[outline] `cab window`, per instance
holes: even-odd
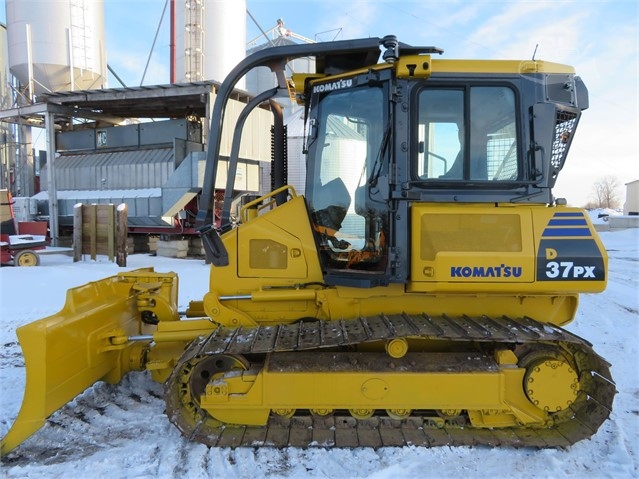
[[[426,88],[418,94],[418,119],[416,135],[416,158],[414,172],[418,180],[455,181],[469,180],[478,181],[511,181],[519,178],[519,158],[521,148],[518,141],[516,118],[516,102],[513,90],[504,86],[472,86],[456,88]]]
[[[385,113],[386,104],[384,90],[376,87],[365,86],[334,91],[320,97],[314,124],[318,125],[308,141],[306,197],[309,205],[313,226],[320,243],[320,256],[326,268],[347,271],[385,272],[387,259],[388,219],[388,209],[382,189],[378,185],[379,175],[386,175],[390,130]]]

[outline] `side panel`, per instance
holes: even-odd
[[[469,284],[520,283],[532,283],[535,277],[534,262],[535,251],[530,210],[522,208],[469,205],[416,204],[412,207],[411,276],[413,282],[432,283],[431,289],[445,289],[445,283]]]
[[[304,198],[297,196],[265,213],[248,220],[221,236],[228,253],[230,263],[225,266],[212,266],[209,292],[205,295],[201,306],[207,316],[217,323],[224,325],[253,325],[260,323],[293,321],[303,317],[314,317],[318,310],[315,300],[314,288],[304,288],[310,284],[322,284],[323,276]]]
[[[530,206],[500,205],[448,205],[423,203],[412,206],[411,263],[411,282],[408,289],[412,291],[449,291],[464,292],[521,293],[524,282],[526,294],[575,294],[583,292],[597,292],[605,289],[607,260],[606,254],[594,228],[583,211],[575,208],[551,208],[539,205]]]
[[[321,271],[319,267],[317,251],[310,224],[304,198],[296,197],[272,210],[241,225],[237,230],[237,270],[239,278],[280,278],[284,280],[321,281]]]

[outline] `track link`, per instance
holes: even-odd
[[[528,317],[516,318],[467,317],[451,318],[446,316],[410,315],[383,315],[346,320],[302,322],[269,326],[229,328],[221,326],[208,336],[195,339],[182,355],[164,386],[168,417],[187,438],[212,446],[221,447],[265,446],[270,447],[372,447],[411,445],[429,447],[448,445],[480,445],[515,447],[564,448],[593,435],[610,414],[616,390],[609,371],[609,364],[595,352],[587,341],[557,326],[538,322]],[[357,420],[350,416],[336,414],[330,417],[296,416],[289,419],[271,416],[267,425],[261,427],[228,425],[212,420],[205,411],[190,403],[192,414],[187,420],[184,415],[184,388],[183,379],[199,360],[210,355],[245,355],[333,348],[402,337],[420,337],[432,340],[487,342],[508,346],[544,344],[559,345],[570,354],[577,367],[581,391],[571,407],[557,414],[553,425],[545,428],[537,427],[477,428],[456,420],[436,421],[417,415],[400,421],[384,416],[375,416],[369,419]]]

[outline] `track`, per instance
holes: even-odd
[[[168,417],[187,438],[217,447],[265,446],[278,447],[374,447],[411,445],[429,447],[448,445],[479,445],[517,447],[564,448],[591,436],[609,416],[616,391],[609,372],[609,364],[594,352],[590,343],[556,326],[540,323],[528,317],[518,318],[463,317],[459,318],[401,315],[384,315],[348,320],[299,322],[294,324],[245,328],[218,328],[210,336],[196,340],[186,349],[164,386]],[[185,378],[200,359],[209,355],[245,355],[335,348],[402,337],[421,337],[433,340],[484,342],[507,345],[557,345],[571,355],[579,374],[580,394],[570,408],[554,415],[554,424],[550,427],[474,428],[461,417],[449,420],[416,414],[400,422],[383,415],[361,420],[337,412],[329,417],[302,415],[286,419],[272,415],[267,426],[257,427],[226,425],[213,420],[196,405],[185,415]]]

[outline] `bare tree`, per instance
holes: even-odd
[[[618,178],[608,175],[593,184],[593,192],[592,196],[593,202],[591,203],[594,208],[605,208],[614,209],[620,207],[620,197],[618,191],[620,185]]]

